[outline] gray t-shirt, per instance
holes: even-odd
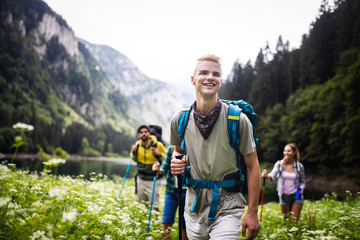
[[[185,133],[185,138],[187,155],[190,161],[191,168],[190,173],[192,178],[197,179],[215,181],[222,181],[226,175],[238,171],[236,163],[236,154],[234,150],[229,144],[229,139],[227,123],[227,117],[229,108],[227,104],[222,103],[221,111],[218,119],[209,137],[205,140],[198,129],[194,121],[193,112],[189,113],[189,118]],[[190,216],[200,223],[208,222],[208,216],[213,194],[213,189],[209,189],[203,188],[199,189],[197,204],[197,212],[191,212],[190,210],[195,200],[196,194],[194,190],[190,187],[187,192],[185,209]],[[224,189],[220,188],[220,200],[217,208],[216,219],[219,215],[226,214],[230,214],[238,211],[239,208],[244,208],[245,201],[241,193],[236,193],[228,192]],[[246,155],[255,151],[255,142],[253,136],[252,126],[245,114],[241,113],[239,122],[240,130],[240,145],[239,150],[242,155]],[[178,120],[180,111],[172,117],[171,126],[170,145],[181,145],[181,139],[178,133]]]

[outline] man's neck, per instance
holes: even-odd
[[[148,146],[149,142],[149,138],[146,140],[141,139],[141,142],[143,146]]]
[[[210,98],[206,98],[197,96],[196,99],[196,105],[197,111],[198,111],[203,114],[208,114],[215,108],[217,103],[218,97],[219,96],[215,95],[214,96]]]

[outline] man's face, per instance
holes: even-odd
[[[138,134],[139,139],[144,140],[142,141],[147,141],[149,139],[150,133],[146,128],[142,128],[142,130],[141,128]]]
[[[221,74],[221,68],[219,64],[215,62],[211,61],[203,61],[198,64],[195,70],[194,76],[191,77],[191,81],[194,86],[195,86],[196,92],[205,95],[212,95],[217,94],[219,90],[222,83]]]

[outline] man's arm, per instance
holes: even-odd
[[[138,142],[137,142],[133,145],[132,145],[129,156],[132,157],[134,155],[135,155],[136,152],[139,146]]]
[[[246,240],[254,239],[257,235],[260,227],[258,219],[258,205],[260,189],[260,173],[259,164],[255,147],[255,151],[249,154],[244,156],[244,159],[247,167],[247,171],[248,177],[247,175],[248,185],[248,208],[247,213],[244,219],[242,228],[242,232],[243,238],[246,234],[246,228],[248,228],[248,235]]]

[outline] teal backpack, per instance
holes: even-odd
[[[186,168],[183,179],[183,184],[192,185],[197,194],[197,188],[214,188],[214,192],[209,214],[208,218],[211,220],[215,219],[216,211],[219,200],[219,188],[226,188],[233,189],[233,191],[241,192],[245,195],[248,191],[247,186],[247,170],[245,162],[242,155],[240,154],[239,147],[240,143],[239,128],[240,113],[243,112],[251,122],[253,130],[253,135],[256,145],[258,142],[256,135],[256,122],[257,116],[250,104],[242,100],[235,101],[227,100],[220,100],[229,105],[228,118],[228,132],[230,140],[229,145],[235,149],[237,165],[240,175],[240,183],[241,189],[236,190],[234,189],[236,181],[235,179],[220,181],[207,181],[194,179],[187,177],[191,167]],[[184,156],[186,153],[185,132],[189,117],[190,112],[192,108],[192,104],[182,110],[179,116],[178,127],[178,132],[182,141],[181,148],[184,152]],[[197,195],[191,211],[196,211]]]

